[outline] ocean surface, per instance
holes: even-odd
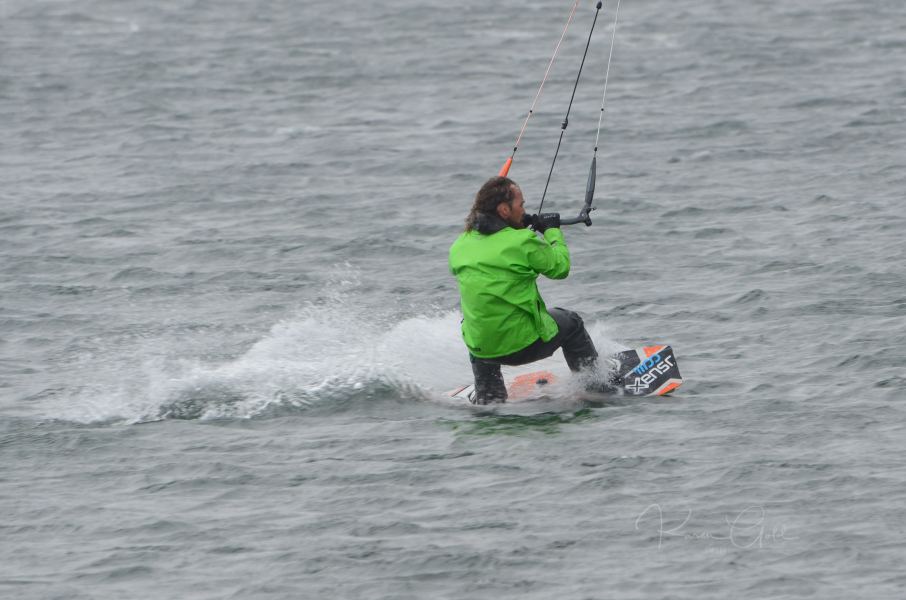
[[[599,152],[595,225],[564,228],[574,264],[569,279],[540,283],[547,304],[580,311],[602,353],[655,342],[672,344],[686,382],[671,398],[585,402],[567,390],[534,402],[481,409],[452,403],[444,393],[471,380],[447,255],[478,188],[508,157],[571,7],[569,0],[427,2],[2,0],[0,18],[0,597],[14,599],[297,599],[905,598],[906,538],[906,4],[900,0],[705,1],[622,0]],[[544,209],[572,215],[581,204],[593,148],[616,2],[607,2],[597,23]],[[595,9],[582,0],[510,171],[536,211]]]

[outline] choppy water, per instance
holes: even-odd
[[[457,295],[445,258],[477,187],[507,156],[571,4],[565,1],[425,3],[44,1],[4,0],[0,15],[0,593],[9,598],[622,598],[905,597],[906,414],[903,405],[906,287],[903,192],[906,187],[906,6],[898,0],[765,2],[624,0],[600,152],[596,225],[566,230],[575,265],[569,280],[542,285],[548,303],[580,310],[604,350],[656,340],[673,344],[688,382],[674,398],[586,407],[567,398],[483,412],[443,402],[441,393],[471,377],[458,332]],[[594,8],[583,2],[510,173],[536,207]],[[595,128],[613,7],[608,3],[593,43],[545,208],[572,213],[581,202]]]

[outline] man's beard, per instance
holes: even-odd
[[[507,221],[510,226],[516,229],[521,229],[529,227],[531,224],[531,218],[526,212],[521,219],[517,222],[514,216],[511,216]]]
[[[509,226],[515,229],[521,229],[526,227],[525,222],[521,219],[517,220],[514,215],[510,215],[505,221]]]

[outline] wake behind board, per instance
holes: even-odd
[[[683,382],[672,348],[667,345],[653,345],[631,350],[621,351],[612,357],[617,366],[610,380],[614,393],[631,396],[663,396],[677,389]],[[535,370],[517,374],[507,379],[508,402],[516,402],[534,399],[544,395],[548,386],[561,378],[550,370]],[[448,392],[450,397],[471,402],[474,395],[474,384],[469,384]]]

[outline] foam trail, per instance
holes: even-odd
[[[371,314],[361,319],[343,303],[335,303],[332,308],[312,307],[302,310],[297,316],[275,324],[268,333],[236,359],[214,365],[199,359],[176,359],[154,356],[128,363],[121,349],[91,365],[91,381],[70,389],[63,397],[49,398],[50,406],[42,407],[46,417],[80,422],[119,420],[131,422],[168,418],[253,418],[275,405],[300,409],[373,392],[407,397],[434,395],[434,391],[449,388],[470,375],[467,356],[458,336],[458,317],[452,312],[434,316],[417,316],[389,326]]]
[[[178,360],[157,356],[127,366],[112,358],[105,366],[109,374],[81,387],[48,409],[53,418],[82,422],[117,420],[136,422],[166,418],[199,419],[224,418],[253,418],[274,410],[305,410],[313,406],[329,407],[343,405],[358,398],[442,398],[445,392],[473,380],[467,352],[460,337],[458,311],[416,316],[390,324],[390,317],[379,319],[372,312],[364,318],[342,298],[328,306],[308,307],[294,317],[275,324],[270,331],[236,359],[218,364],[209,364],[200,359]],[[602,356],[624,348],[605,335],[603,323],[591,323],[588,328]],[[564,362],[559,352],[539,366],[558,369]]]

